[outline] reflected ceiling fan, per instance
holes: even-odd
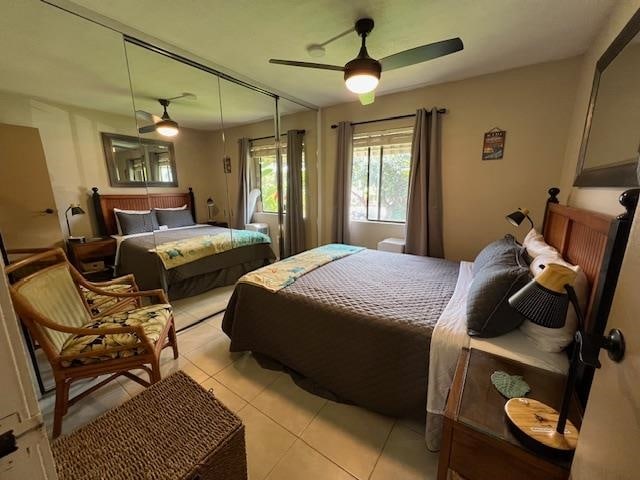
[[[369,18],[362,18],[355,23],[355,30],[362,39],[361,47],[357,57],[341,66],[307,62],[272,59],[268,61],[273,64],[340,71],[344,72],[344,78],[346,86],[350,91],[359,94],[362,105],[373,103],[375,90],[377,86],[382,72],[412,65],[444,56],[463,50],[464,46],[462,40],[458,37],[420,46],[391,55],[378,60],[371,58],[368,54],[366,47],[366,38],[374,28],[374,21]]]
[[[177,122],[171,119],[167,111],[167,109],[171,102],[178,99],[186,98],[195,100],[197,98],[195,94],[184,92],[179,96],[173,97],[165,99],[161,98],[156,100],[163,106],[164,111],[161,117],[142,110],[136,110],[136,116],[141,119],[151,123],[151,124],[138,128],[140,134],[155,132],[159,133],[161,135],[171,137],[176,136],[179,132],[179,126]]]

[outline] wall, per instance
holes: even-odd
[[[65,211],[70,203],[78,203],[89,215],[71,217],[73,235],[85,235],[90,237],[96,234],[93,210],[90,200],[91,187],[98,187],[101,193],[145,194],[146,188],[110,188],[100,132],[106,132],[130,135],[136,135],[136,126],[133,118],[57,104],[42,100],[0,91],[0,122],[38,128],[42,141],[62,231],[66,233]],[[180,134],[173,139],[177,165],[179,186],[175,188],[149,188],[154,192],[185,191],[191,186],[195,191],[198,221],[207,220],[206,198],[213,193],[211,178],[213,174],[212,157],[207,154],[209,132],[182,128]]]
[[[610,16],[599,32],[591,46],[583,56],[576,85],[576,98],[569,128],[564,158],[561,185],[561,199],[576,207],[589,209],[611,214],[617,214],[623,211],[617,200],[624,188],[573,188],[572,186],[576,171],[583,131],[591,93],[591,89],[597,61],[633,15],[640,7],[640,0],[628,0],[615,3]]]
[[[275,126],[271,119],[259,122],[225,129],[224,134],[225,141],[223,144],[221,132],[215,132],[210,136],[208,145],[216,162],[215,189],[217,198],[224,198],[228,194],[230,209],[235,214],[237,200],[239,180],[239,155],[238,140],[245,137],[250,138],[259,138],[273,135]],[[311,248],[318,244],[317,225],[318,194],[317,169],[317,112],[309,110],[281,117],[280,126],[281,132],[285,132],[290,129],[305,129],[305,156],[308,186],[306,202],[307,208],[305,223],[305,231],[307,247]],[[273,241],[274,250],[277,254],[278,236],[278,227],[277,214],[263,213],[257,213],[254,217],[254,221],[268,223]],[[218,174],[223,171],[222,160],[223,156],[229,156],[231,160],[232,170],[231,174]],[[215,217],[219,220],[227,220],[228,215],[221,208]]]
[[[508,232],[515,233],[502,216],[520,207],[528,207],[539,225],[542,221],[547,189],[558,184],[561,176],[568,127],[574,102],[575,84],[579,59],[574,58],[530,66],[478,77],[378,97],[374,104],[364,107],[357,102],[332,106],[321,110],[322,152],[320,185],[321,199],[321,242],[330,242],[335,169],[336,131],[329,126],[340,121],[354,122],[410,113],[421,107],[446,107],[449,112],[442,119],[442,145],[445,254],[446,258],[472,260],[483,246]],[[497,126],[507,131],[504,159],[495,161],[481,161],[483,133]],[[372,246],[391,232],[381,232],[375,224],[367,231],[358,225],[358,243]],[[403,126],[401,122],[387,122],[367,126],[374,129]],[[392,236],[403,236],[402,227]],[[524,236],[527,227],[521,227],[519,235]]]

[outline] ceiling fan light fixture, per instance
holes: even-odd
[[[170,119],[163,119],[155,125],[157,133],[164,136],[171,137],[176,136],[179,132],[178,123]]]
[[[344,79],[347,88],[351,91],[357,94],[361,94],[368,93],[374,90],[378,85],[381,73],[381,67],[380,63],[373,59],[369,58],[356,58],[348,63],[345,67]]]

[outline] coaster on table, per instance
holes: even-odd
[[[530,387],[524,380],[522,376],[514,375],[510,375],[503,371],[496,371],[491,374],[491,382],[502,395],[507,398],[512,398],[523,397],[530,391]]]

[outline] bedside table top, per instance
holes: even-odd
[[[521,448],[521,444],[511,432],[507,422],[504,410],[504,406],[507,400],[498,392],[491,382],[490,375],[494,372],[500,370],[512,375],[521,375],[531,388],[526,397],[536,399],[556,409],[560,408],[564,391],[566,377],[562,375],[498,356],[479,350],[471,349],[466,357],[466,366],[462,395],[457,413],[457,421],[475,430]],[[581,423],[581,414],[575,396],[570,409],[569,417],[578,428]]]

